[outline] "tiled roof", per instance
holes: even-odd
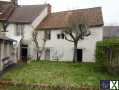
[[[37,28],[38,29],[56,29],[67,28],[69,24],[70,18],[70,17],[74,17],[72,18],[76,19],[82,16],[85,17],[85,18],[87,22],[87,23],[90,27],[103,25],[103,21],[102,12],[100,7],[96,7],[94,8],[82,9],[67,11],[65,11],[53,13],[47,16],[40,24]]]
[[[34,18],[35,20],[38,15],[39,17],[39,15],[45,7],[49,6],[49,4],[37,5],[21,5],[23,6],[20,5],[14,6],[12,2],[4,1],[0,1],[0,20],[7,20],[12,23],[30,23],[34,21]]]
[[[45,5],[25,5],[17,7],[16,8],[12,15],[11,16],[9,20],[9,22],[20,23],[31,23],[35,18],[36,20],[37,15],[38,17],[39,15],[46,6],[47,8],[47,4],[43,4]]]

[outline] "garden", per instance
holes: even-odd
[[[104,71],[102,67],[101,69],[100,66],[96,64],[92,63],[79,63],[63,62],[59,62],[41,61],[34,61],[29,64],[20,64],[11,69],[4,74],[0,79],[3,80],[9,81],[13,81],[21,83],[29,84],[36,83],[44,84],[46,86],[48,85],[52,86],[56,86],[77,87],[84,86],[99,87],[100,83],[100,80],[119,80],[119,77],[117,76],[113,76]]]
[[[88,88],[96,88],[95,90],[99,89],[100,85],[100,80],[119,80],[119,52],[119,39],[108,39],[110,40],[106,40],[98,42],[97,41],[96,56],[96,63],[80,63],[64,62],[52,61],[52,62],[47,60],[41,61],[33,61],[27,64],[18,64],[13,67],[8,69],[5,73],[1,75],[0,80],[0,88],[5,88],[5,90],[48,90],[93,90]]]

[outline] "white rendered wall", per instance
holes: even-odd
[[[52,30],[51,33],[51,40],[48,40],[46,43],[46,48],[50,48],[50,59],[53,60],[54,60],[54,57],[58,56],[59,58],[59,60],[66,61],[72,61],[73,55],[73,43],[70,42],[65,40],[66,39],[57,39],[57,34],[58,34],[62,31],[60,30]],[[79,41],[78,46],[78,48],[83,50],[83,62],[95,62],[95,53],[96,45],[96,41],[99,41],[103,39],[103,28],[101,27],[97,27],[93,28],[90,28],[91,34],[90,36],[84,38],[86,39]]]
[[[13,39],[18,40],[16,41],[20,44],[18,41],[20,41],[21,37],[24,41],[26,45],[27,43],[28,47],[28,57],[32,59],[36,59],[36,53],[35,48],[32,37],[32,33],[40,23],[48,14],[47,10],[48,11],[47,9],[49,8],[47,6],[40,14],[39,12],[39,16],[30,24],[24,24],[24,28],[23,32],[24,30],[24,35],[22,36],[17,36],[16,33],[16,24],[9,24],[8,28],[7,29],[8,32],[6,34],[8,37]],[[19,52],[16,53],[18,53],[18,57],[17,57],[19,61],[20,57],[20,45],[17,45],[19,46],[15,49]]]

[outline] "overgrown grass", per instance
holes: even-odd
[[[41,61],[37,62],[35,61],[28,64],[24,64],[18,65],[9,71],[4,74],[0,79],[3,80],[11,80],[24,83],[38,83],[54,85],[58,85],[75,86],[86,85],[95,86],[99,86],[100,82],[100,80],[119,80],[119,76],[114,76],[110,75],[104,71],[103,72],[103,68],[101,68],[97,65],[92,63],[82,64],[77,63],[75,64],[71,63],[59,62]]]

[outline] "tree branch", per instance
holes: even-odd
[[[74,37],[72,32],[70,32],[69,35],[71,36],[74,41],[75,41],[75,37]]]
[[[68,39],[66,35],[64,33],[65,39],[66,40],[70,42],[75,42],[72,40]]]

